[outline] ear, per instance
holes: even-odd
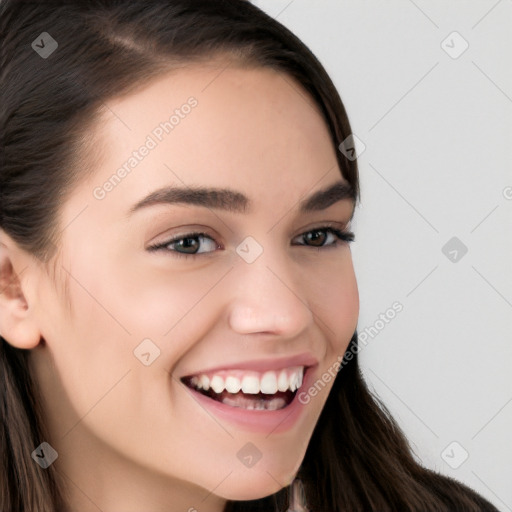
[[[41,335],[32,315],[32,311],[23,292],[22,282],[22,274],[29,272],[30,260],[22,255],[22,251],[18,248],[16,244],[4,231],[0,229],[0,335],[12,346],[22,349],[31,349],[38,345],[41,339]]]

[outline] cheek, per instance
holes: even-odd
[[[55,370],[45,381],[52,423],[58,437],[65,436],[62,455],[71,457],[76,451],[76,443],[87,429],[104,442],[121,453],[130,453],[135,461],[161,460],[163,451],[167,462],[177,458],[176,464],[168,463],[168,470],[180,472],[179,461],[183,462],[196,447],[197,442],[205,433],[201,424],[191,427],[187,421],[177,421],[176,417],[183,418],[179,402],[169,393],[171,379],[167,371],[189,347],[191,340],[201,336],[193,306],[219,278],[213,275],[190,284],[190,277],[171,279],[168,275],[152,282],[147,275],[128,272],[128,268],[91,267],[80,271],[76,264],[69,284],[69,293],[73,311],[71,317],[64,303],[52,311],[52,322],[47,322],[48,345],[54,360]],[[134,355],[134,350],[146,339],[152,340],[161,352],[147,367]],[[133,449],[134,439],[145,439],[150,425],[152,433],[152,441]],[[207,432],[217,436],[209,440],[213,446],[219,439],[214,424]],[[183,439],[183,446],[178,449],[168,439]],[[219,447],[218,457],[227,449],[225,444]]]
[[[308,283],[308,299],[310,307],[317,317],[317,324],[324,333],[327,340],[332,340],[331,346],[338,353],[344,351],[357,326],[359,311],[359,296],[357,283],[350,253],[348,247],[341,250],[342,254],[324,265],[315,267],[315,272],[310,274],[314,277]]]
[[[108,344],[117,343],[118,348],[133,350],[143,339],[150,338],[163,350],[172,341],[173,348],[179,353],[180,341],[175,341],[177,333],[198,319],[197,311],[203,311],[200,302],[210,291],[223,273],[223,269],[187,271],[186,267],[163,268],[156,265],[151,266],[147,261],[141,263],[130,258],[121,259],[105,258],[96,272],[91,268],[83,268],[81,272],[80,286],[72,283],[72,298],[77,320],[82,327],[89,326],[95,330],[110,334]]]
[[[175,362],[196,342],[207,336],[210,326],[219,320],[219,301],[215,299],[223,292],[216,285],[227,270],[219,267],[188,270],[186,266],[163,269],[157,266],[151,267],[146,263],[146,268],[140,267],[140,272],[133,272],[133,268],[129,263],[122,268],[115,269],[112,279],[112,287],[106,300],[114,302],[116,314],[130,332],[130,346],[132,350],[145,339],[151,339],[160,350],[161,357],[159,364],[169,369],[173,367]],[[116,296],[121,297],[116,302]]]

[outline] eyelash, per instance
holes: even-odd
[[[151,252],[161,251],[161,250],[173,253],[173,256],[185,258],[196,257],[205,254],[211,254],[211,252],[191,254],[181,253],[177,251],[167,249],[168,246],[184,239],[193,238],[208,238],[215,241],[211,236],[204,232],[191,232],[172,239],[165,242],[153,245],[147,247],[147,250]],[[332,226],[322,226],[305,232],[298,236],[303,236],[309,233],[323,231],[334,234],[340,243],[318,246],[308,246],[304,244],[298,244],[318,250],[337,247],[345,243],[349,243],[355,241],[355,236],[353,232],[338,229]]]

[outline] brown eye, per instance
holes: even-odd
[[[198,237],[186,237],[188,238],[183,238],[173,243],[174,248],[184,249],[187,254],[194,254],[199,246]]]
[[[299,244],[301,245],[305,245],[310,247],[321,248],[337,247],[344,244],[342,242],[349,243],[354,241],[355,237],[354,233],[349,231],[340,230],[330,226],[324,226],[308,231],[300,236],[306,241],[306,244]],[[332,237],[332,241],[328,243],[329,236]]]
[[[219,246],[212,237],[205,233],[199,232],[195,233],[189,233],[179,237],[176,237],[163,243],[147,247],[149,251],[158,251],[163,250],[179,257],[194,257],[203,253],[210,253],[219,248]],[[199,250],[204,243],[209,241],[212,251],[206,250],[201,251]],[[206,249],[208,249],[208,243],[207,245]]]
[[[320,229],[317,229],[306,233],[305,238],[309,241],[307,242],[312,242],[313,247],[314,246],[322,246],[324,243],[327,235],[326,235],[325,231],[324,231]]]

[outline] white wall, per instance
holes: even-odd
[[[360,352],[361,365],[372,389],[383,399],[408,436],[417,455],[425,465],[467,483],[504,511],[512,509],[512,369],[512,66],[512,1],[366,1],[257,0],[253,2],[295,32],[313,51],[328,70],[346,106],[353,131],[367,147],[359,157],[362,197],[354,223],[356,239],[352,246],[361,299],[359,333],[372,326],[375,333]],[[404,309],[387,323],[376,322],[398,300]],[[449,246],[445,251],[456,263],[444,255],[442,249],[454,236],[469,249],[462,258],[460,248]],[[470,46],[458,56],[466,43]]]

